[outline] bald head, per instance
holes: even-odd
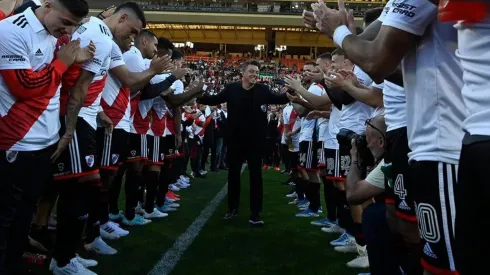
[[[370,124],[380,131],[381,133],[377,132],[379,131],[374,131],[374,134],[377,135],[381,135],[382,132],[384,136],[386,134],[387,128],[385,121],[385,119],[383,115],[380,115],[375,117],[370,120]]]

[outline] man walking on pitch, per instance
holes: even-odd
[[[249,61],[243,64],[242,70],[243,76],[241,82],[232,83],[226,86],[224,90],[216,95],[205,95],[199,99],[200,104],[213,105],[217,105],[226,102],[228,107],[228,136],[232,142],[228,145],[229,161],[228,184],[228,204],[229,210],[223,218],[230,219],[238,215],[238,211],[240,195],[240,174],[243,159],[247,160],[250,176],[250,206],[251,214],[249,222],[252,225],[263,225],[264,223],[259,214],[262,209],[263,192],[262,187],[262,174],[261,170],[262,162],[262,154],[265,150],[265,136],[267,125],[267,114],[268,104],[284,104],[289,102],[285,94],[279,95],[272,93],[267,86],[261,84],[257,84],[257,80],[259,72],[259,64],[255,61]]]

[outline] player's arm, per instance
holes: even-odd
[[[358,101],[359,101],[374,108],[381,107],[383,106],[383,95],[382,90],[378,88],[373,86],[367,87],[363,85],[356,86],[348,80],[342,88],[353,97]]]
[[[201,81],[195,81],[190,84],[188,88],[185,92],[181,92],[184,88],[182,83],[178,82],[175,82],[180,84],[174,88],[176,90],[174,94],[169,94],[167,95],[163,94],[159,95],[172,107],[175,107],[180,106],[188,102],[202,93],[204,91],[202,91],[204,83]]]
[[[414,7],[410,12],[416,15],[411,18],[401,13],[394,13],[391,11],[384,17],[382,26],[377,36],[373,41],[367,41],[353,35],[347,35],[341,43],[342,48],[351,61],[357,65],[373,79],[376,83],[380,83],[388,76],[392,74],[400,63],[407,52],[415,47],[419,39],[425,32],[426,27],[437,18],[437,6],[430,2],[425,0],[411,0],[406,2]]]
[[[0,2],[0,20],[2,20],[11,15],[16,7],[21,5],[22,4],[22,0],[3,0],[1,1]]]
[[[68,61],[64,61],[63,55],[58,55],[57,58],[40,71],[34,71],[29,60],[29,47],[31,47],[23,37],[12,25],[0,32],[0,67],[0,73],[8,89],[17,100],[24,100],[37,97],[41,97],[51,92],[59,87],[62,78],[62,74],[67,70],[67,66],[72,64]],[[2,26],[8,26],[9,25],[6,21]]]
[[[66,123],[66,131],[64,137],[67,138],[72,136],[76,128],[77,118],[81,108],[83,107],[88,91],[90,85],[93,81],[96,73],[100,72],[104,63],[111,54],[111,45],[107,45],[105,41],[96,37],[92,38],[86,37],[86,33],[80,36],[81,41],[80,43],[86,46],[92,41],[96,48],[93,58],[80,65],[80,74],[73,87],[71,93],[67,106]]]
[[[311,93],[301,85],[301,81],[299,79],[288,76],[287,75],[285,79],[286,85],[287,87],[293,90],[298,94],[305,100],[313,105],[315,107],[312,109],[317,109],[321,110],[324,106],[324,105],[328,105],[332,103],[331,99],[329,97],[326,93],[322,95],[319,96],[312,93]]]
[[[222,90],[222,91],[215,95],[204,94],[203,96],[197,99],[198,103],[212,106],[216,106],[217,105],[228,101],[228,97],[230,92],[229,90],[231,89],[230,85],[234,85],[235,84],[231,84],[227,86]]]
[[[384,175],[380,168],[381,168],[381,163],[368,175],[366,179],[361,179],[361,172],[356,162],[353,161],[348,174],[345,186],[346,191],[346,195],[348,203],[352,205],[359,205],[376,196],[383,194],[385,189],[377,186],[384,186]]]
[[[266,96],[267,94],[267,98],[266,100],[267,104],[286,104],[289,102],[289,98],[288,100],[286,93],[282,93],[278,94],[271,92],[268,88],[264,86],[267,90]]]

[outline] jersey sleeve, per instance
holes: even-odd
[[[108,43],[104,36],[100,35],[90,35],[91,31],[86,31],[77,36],[75,34],[72,38],[72,40],[80,38],[80,47],[82,48],[88,46],[91,40],[95,45],[96,49],[95,52],[94,57],[81,65],[81,68],[87,71],[89,71],[95,74],[99,73],[104,65],[104,63],[110,55],[112,50],[112,43]]]
[[[124,58],[123,60],[123,55],[118,45],[113,41],[112,43],[111,54],[110,66],[109,69],[112,69],[120,66],[125,65]]]
[[[324,90],[321,86],[314,84],[313,86],[312,84],[308,90],[308,92],[309,92],[318,96],[321,96],[323,94]]]
[[[132,50],[131,50],[124,53],[123,56],[125,62],[127,67],[130,72],[142,72],[146,70],[146,68],[144,60],[140,55]]]
[[[384,88],[384,82],[383,82],[379,84],[377,84],[373,82],[371,86],[381,90],[385,89]]]
[[[383,25],[392,27],[418,36],[422,36],[427,28],[433,21],[437,19],[437,15],[438,9],[436,5],[426,0],[398,0],[400,1],[393,2],[386,15],[383,19]]]
[[[20,33],[20,28],[12,26],[11,22],[3,21],[0,23],[0,27],[3,31],[0,32],[0,70],[30,69],[31,65],[29,57],[29,49],[28,42],[22,33]]]
[[[382,171],[381,172],[381,168],[384,164],[384,161],[381,161],[367,176],[365,180],[370,184],[381,189],[385,189],[385,184],[384,186],[385,181],[385,177]]]
[[[382,13],[380,15],[378,19],[376,20],[380,20],[378,21],[382,22],[384,21],[384,19],[389,11],[391,6],[392,6],[393,0],[389,0],[385,6]]]
[[[175,81],[172,85],[171,88],[174,90],[174,94],[180,94],[184,92],[184,86],[183,82],[178,80],[179,81]]]

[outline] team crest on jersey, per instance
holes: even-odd
[[[64,164],[63,163],[59,163],[57,166],[58,169],[61,173],[64,169]]]
[[[160,159],[163,160],[164,158],[164,154],[162,152],[160,155]]]
[[[16,159],[18,154],[18,151],[6,151],[6,159],[9,163],[13,163]]]
[[[136,154],[136,151],[134,150],[133,149],[130,153],[133,158]]]
[[[90,168],[94,166],[95,159],[94,155],[87,155],[89,156],[85,156],[85,159],[88,167],[90,167]]]
[[[111,158],[112,162],[112,164],[116,164],[119,159],[119,154],[112,154]]]
[[[264,112],[268,111],[267,110],[267,106],[268,105],[264,104],[260,106],[261,110]]]
[[[169,153],[170,155],[173,154],[173,149],[169,149]]]

